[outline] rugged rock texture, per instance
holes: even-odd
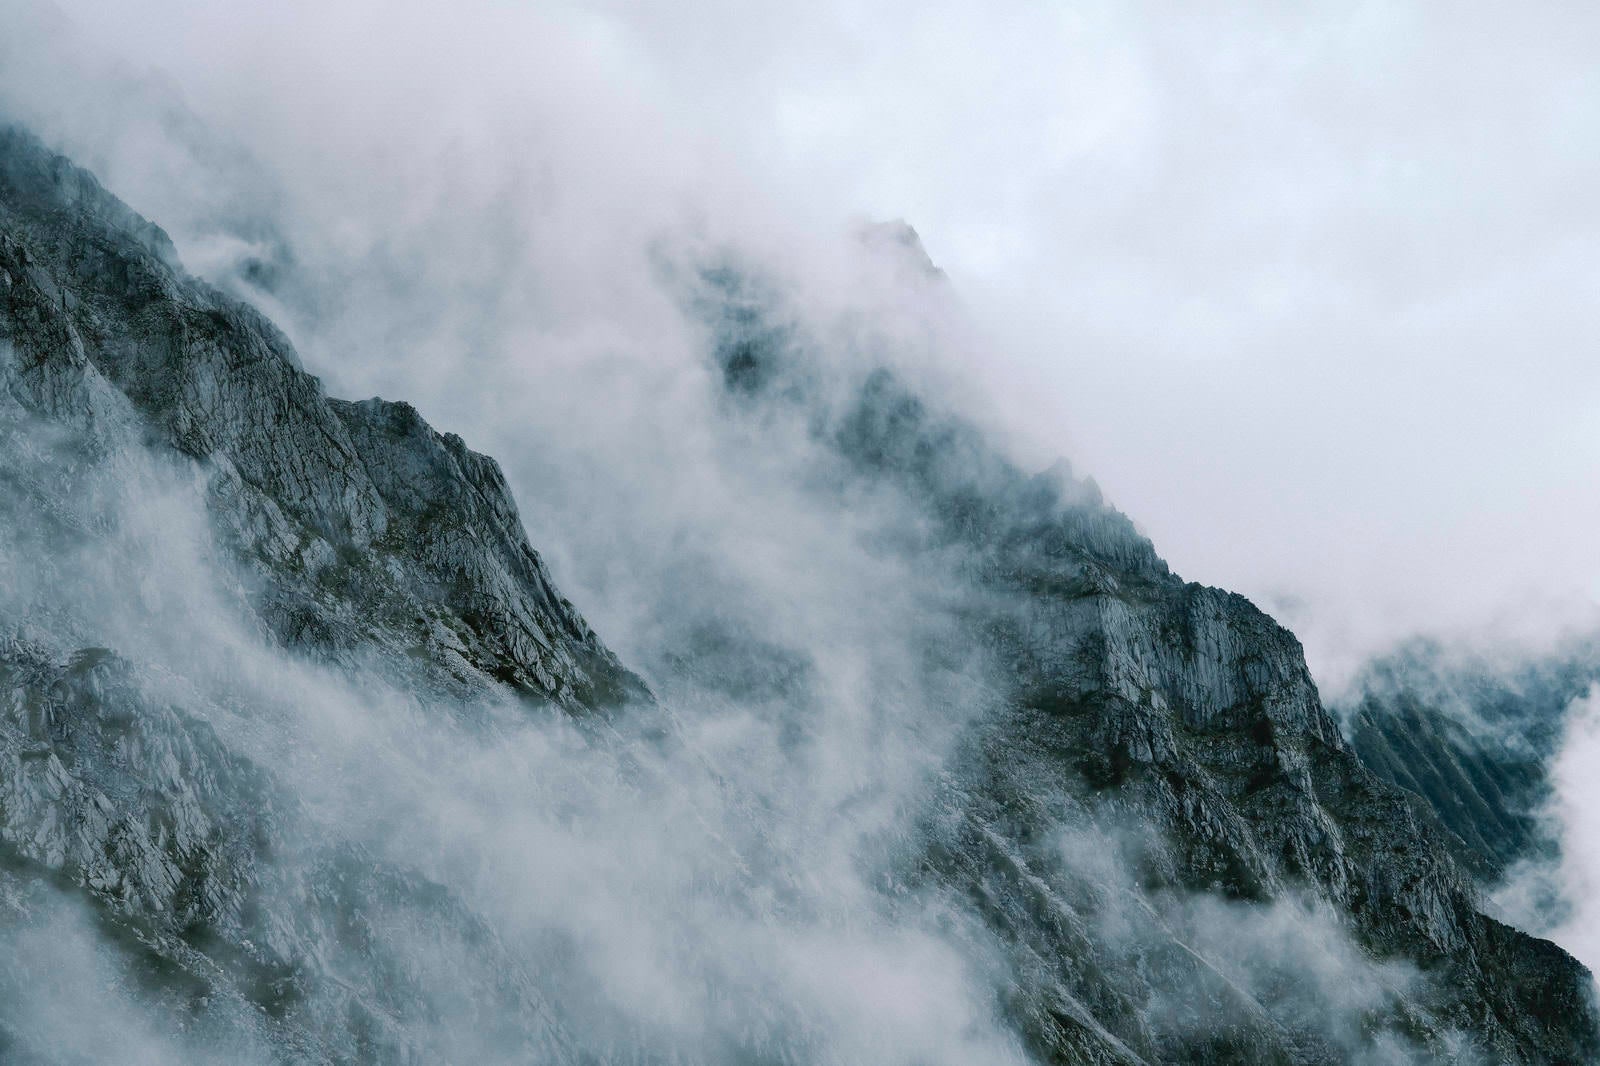
[[[1378,776],[1423,798],[1450,833],[1448,840],[1457,859],[1490,885],[1521,859],[1552,858],[1555,845],[1538,815],[1549,798],[1548,766],[1558,747],[1569,706],[1600,679],[1600,640],[1576,638],[1542,658],[1495,667],[1429,642],[1417,642],[1367,666],[1344,710],[1352,747]]]
[[[424,996],[408,952],[388,949],[389,929],[427,929],[437,958],[474,956],[494,979],[458,990],[480,1039],[540,1061],[570,1057],[524,962],[502,951],[496,935],[435,883],[333,838],[307,852],[294,842],[319,838],[295,799],[207,724],[230,715],[268,721],[270,706],[217,707],[244,698],[197,689],[102,647],[82,647],[83,603],[93,610],[96,575],[79,571],[80,552],[128,535],[116,498],[155,465],[171,481],[197,483],[212,536],[244,577],[239,608],[283,648],[319,663],[369,665],[443,700],[463,701],[509,687],[529,703],[587,716],[651,698],[557,591],[529,543],[497,464],[430,428],[408,404],[332,401],[300,366],[282,335],[255,312],[184,274],[165,235],[24,132],[10,128],[0,132],[0,476],[8,601],[25,605],[0,647],[0,896],[8,930],[51,921],[52,907],[34,888],[53,885],[88,900],[97,933],[127,949],[123,981],[196,1043],[251,1058],[268,1046],[284,1061],[436,1061],[472,1053],[446,1041],[419,1044],[404,1028],[441,1007]],[[0,1047],[8,1061],[53,1061],[60,1039],[0,1009]],[[116,1058],[115,1049],[86,1053],[85,1062]]]
[[[644,691],[557,592],[528,542],[497,464],[428,427],[408,404],[332,402],[316,379],[302,370],[286,339],[259,314],[182,273],[167,237],[101,188],[94,178],[13,128],[0,132],[0,338],[6,349],[5,379],[10,395],[24,410],[97,428],[126,397],[141,430],[204,466],[214,514],[239,552],[254,558],[265,587],[264,614],[282,639],[320,649],[383,650],[432,662],[468,688],[492,677],[572,709],[612,706]]]
[[[231,750],[195,712],[152,691],[151,680],[104,648],[82,649],[61,662],[46,649],[13,640],[0,650],[0,805],[3,877],[0,893],[9,923],[26,923],[48,907],[25,891],[31,878],[80,890],[94,901],[99,932],[127,949],[130,982],[180,1030],[191,1028],[213,1048],[272,1046],[283,1059],[395,1061],[416,1050],[399,1023],[432,1009],[401,954],[385,945],[386,928],[420,925],[433,931],[439,950],[487,957],[499,979],[461,990],[483,1032],[497,1033],[497,1046],[521,1049],[531,1061],[559,1058],[564,1041],[531,977],[486,927],[436,886],[348,845],[332,845],[301,854],[283,854],[284,841],[300,839],[298,805],[264,773]],[[9,1009],[0,1011],[0,1049],[25,1061],[38,1039]]]
[[[1478,1053],[1503,1062],[1581,1062],[1600,1055],[1588,972],[1563,952],[1480,914],[1475,880],[1454,861],[1427,809],[1364,766],[1321,703],[1297,640],[1242,597],[1176,578],[1128,520],[1102,503],[1097,488],[1060,472],[1029,478],[999,459],[971,426],[933,412],[885,369],[871,373],[843,406],[817,387],[803,350],[771,295],[728,270],[708,277],[717,320],[726,323],[720,355],[730,393],[751,407],[794,408],[855,478],[902,493],[918,516],[916,552],[951,558],[975,591],[963,606],[967,631],[981,635],[1004,700],[971,737],[961,769],[931,817],[922,875],[965,892],[1013,951],[1018,978],[1010,1008],[1040,1058],[1062,1062],[1333,1062],[1405,1045],[1428,1059]],[[1361,1032],[1331,1032],[1327,1019],[1295,1013],[1308,995],[1335,1010],[1336,986],[1367,979],[1350,972],[1296,991],[1289,980],[1256,991],[1189,946],[1196,931],[1182,915],[1195,897],[1325,909],[1376,960],[1403,960],[1423,975],[1408,987],[1356,1006]],[[1087,833],[1087,855],[1064,856],[1062,841]],[[1130,921],[1146,930],[1120,943],[1111,930]],[[1121,851],[1105,871],[1085,874],[1108,849]],[[1164,1014],[1153,1006],[1176,995],[1184,1007]]]
[[[262,316],[183,274],[167,239],[70,164],[14,129],[0,134],[0,400],[11,558],[34,557],[47,574],[32,599],[24,575],[7,575],[30,610],[0,650],[0,911],[13,926],[40,919],[39,885],[83,901],[99,934],[122,946],[133,992],[211,1046],[268,1047],[280,1061],[476,1061],[483,1046],[512,1061],[602,1061],[612,1054],[574,1046],[549,993],[563,950],[530,957],[427,876],[320,833],[305,805],[209,723],[269,730],[275,709],[170,676],[94,645],[46,585],[70,581],[74,547],[122,535],[95,495],[151,455],[202,486],[206,522],[229,562],[244,567],[239,607],[282,647],[325,670],[371,666],[458,705],[509,689],[590,723],[649,710],[649,695],[552,587],[494,463],[430,429],[406,404],[331,401]],[[1240,597],[1179,580],[1126,519],[1066,472],[1025,477],[964,423],[938,415],[885,369],[827,389],[775,297],[726,270],[709,273],[699,304],[716,329],[730,417],[793,418],[819,447],[814,491],[835,500],[866,491],[898,501],[872,549],[907,560],[947,592],[924,653],[932,663],[977,652],[987,682],[952,757],[897,837],[884,902],[932,896],[987,935],[1004,964],[993,1009],[1035,1060],[1065,1063],[1335,1062],[1390,1056],[1585,1063],[1600,1055],[1588,972],[1559,950],[1482,916],[1472,885],[1418,803],[1363,767],[1320,702],[1295,638]],[[736,697],[781,702],[808,677],[804,656],[741,634],[686,626],[678,669]],[[715,1036],[728,1061],[789,1062],[808,1053],[732,1027]],[[42,1056],[30,1018],[0,1010],[0,1049],[19,1062]],[[447,1006],[424,971],[475,958]],[[915,241],[897,228],[878,242],[902,249]]]

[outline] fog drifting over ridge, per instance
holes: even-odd
[[[763,244],[795,260],[858,217],[906,217],[917,226],[978,328],[956,367],[1037,466],[1065,453],[1146,529],[1181,574],[1248,593],[1300,631],[1319,676],[1336,682],[1361,655],[1407,632],[1533,627],[1592,611],[1600,578],[1587,535],[1600,518],[1592,473],[1600,459],[1600,376],[1584,347],[1596,335],[1593,185],[1600,167],[1594,13],[1567,4],[1504,15],[1487,6],[1362,6],[1315,18],[1258,11],[1202,16],[1154,7],[939,6],[862,15],[834,8],[469,5],[397,12],[375,4],[61,6],[64,18],[13,1],[5,100],[170,229],[199,273],[221,274],[245,249],[218,223],[242,209],[280,228],[311,285],[335,281],[338,306],[280,315],[335,392],[427,396],[437,422],[494,428],[497,391],[477,377],[539,348],[540,369],[682,332],[657,294],[648,250],[666,234]],[[228,151],[201,159],[161,110],[184,105]],[[825,250],[811,278],[838,277]]]
[[[0,104],[100,174],[110,188],[171,230],[190,268],[256,301],[284,326],[333,395],[402,398],[504,463],[533,542],[600,633],[651,680],[698,622],[807,652],[817,694],[798,750],[785,703],[718,706],[682,673],[697,715],[656,779],[629,782],[651,726],[613,755],[557,722],[479,748],[397,692],[366,699],[310,671],[285,698],[358,770],[346,785],[280,757],[282,775],[350,791],[317,799],[356,840],[396,848],[512,929],[540,914],[598,954],[603,981],[648,1045],[662,1031],[716,1039],[731,1022],[867,1060],[884,1057],[872,1014],[891,1013],[899,1054],[998,1059],[1016,1049],[966,1004],[990,981],[986,941],[914,896],[857,925],[878,884],[849,859],[876,851],[967,715],[985,704],[984,680],[935,621],[952,593],[937,558],[914,567],[874,546],[918,531],[891,493],[838,484],[798,414],[728,413],[694,308],[700,269],[726,255],[775,280],[795,325],[845,379],[862,349],[999,433],[1035,468],[1067,454],[1145,527],[1184,576],[1246,591],[1304,634],[1321,677],[1413,626],[1481,632],[1510,598],[1581,599],[1593,562],[1564,540],[1594,503],[1570,488],[1594,464],[1580,445],[1552,459],[1544,505],[1514,506],[1543,447],[1583,441],[1587,373],[1573,346],[1581,252],[1528,237],[1546,286],[1483,288],[1510,259],[1437,244],[1469,215],[1518,228],[1483,182],[1433,212],[1400,171],[1357,180],[1440,113],[1388,125],[1359,110],[1326,116],[1327,93],[1389,88],[1423,42],[1449,39],[1425,18],[1292,26],[1264,17],[1203,24],[1087,11],[1047,25],[1032,11],[938,9],[862,23],[843,12],[672,11],[490,5],[397,15],[367,4],[257,12],[160,3],[129,17],[66,5],[78,30],[30,6],[0,56]],[[1314,910],[1173,913],[1219,938],[1215,956],[1252,931],[1286,951],[1264,968],[1296,970],[1303,945],[1325,962],[1308,987],[1363,988],[1365,963]],[[902,216],[916,222],[952,284],[927,284],[912,263],[862,253],[850,219]],[[1464,373],[1520,374],[1482,315],[1568,322],[1515,392]],[[675,998],[685,975],[748,990],[776,958],[775,996]],[[1401,96],[1466,114],[1484,93],[1446,78]],[[1563,185],[1587,165],[1581,147],[1510,169]],[[1546,128],[1491,107],[1487,127],[1549,148]],[[1436,163],[1482,148],[1461,130],[1417,148]],[[246,679],[275,691],[281,664],[269,654]],[[1332,1039],[1369,1008],[1363,1000],[1334,1013]],[[148,656],[192,670],[189,647]],[[456,753],[440,774],[417,772],[439,750]],[[253,638],[218,629],[249,664]],[[600,1009],[574,1024],[604,1032],[614,1020]],[[1479,493],[1446,508],[1468,470]],[[530,880],[524,856],[561,857]],[[139,623],[105,642],[140,648]],[[1536,104],[1550,63],[1517,99]],[[223,612],[196,592],[192,620]],[[1563,403],[1519,402],[1559,384]],[[1429,246],[1388,273],[1373,264]],[[1491,450],[1536,425],[1543,438]],[[1130,879],[1108,858],[1107,885]]]

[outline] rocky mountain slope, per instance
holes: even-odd
[[[834,421],[810,420],[859,477],[894,485],[920,507],[934,533],[922,550],[954,551],[979,594],[965,606],[967,628],[982,635],[1004,694],[999,710],[970,737],[959,785],[947,797],[923,872],[966,891],[1013,948],[1020,981],[1012,1007],[1041,1057],[1062,1061],[1340,1061],[1354,1052],[1340,1035],[1277,1012],[1297,998],[1285,976],[1265,995],[1252,995],[1191,946],[1196,932],[1184,911],[1194,899],[1326,904],[1375,957],[1409,959],[1430,976],[1421,988],[1367,1005],[1365,1026],[1394,1026],[1421,1040],[1428,1056],[1450,1056],[1448,1030],[1460,1029],[1497,1061],[1584,1061],[1595,1049],[1587,974],[1563,953],[1478,913],[1473,879],[1453,861],[1430,811],[1364,767],[1321,704],[1296,639],[1241,597],[1177,579],[1127,520],[1104,506],[1092,485],[1054,476],[1025,477],[992,455],[970,427],[931,412],[886,372],[877,372]],[[738,308],[721,354],[734,392],[807,405],[806,376],[793,336],[762,326],[761,298],[730,282],[728,297]],[[1093,824],[1123,852],[1109,884],[1063,862],[1060,839]],[[1106,944],[1102,927],[1111,895],[1143,894],[1140,917],[1155,933],[1130,951]],[[1140,1005],[1180,987],[1188,1016],[1167,1032]]]
[[[1578,637],[1541,656],[1497,666],[1485,664],[1430,642],[1416,642],[1367,665],[1344,712],[1353,748],[1378,776],[1424,799],[1451,834],[1448,839],[1458,860],[1487,884],[1497,883],[1517,862],[1553,859],[1557,847],[1540,815],[1552,796],[1548,769],[1560,745],[1570,705],[1600,679],[1600,644],[1591,637]]]
[[[314,730],[346,728],[302,710],[317,685],[389,684],[447,717],[487,753],[541,715],[573,722],[589,751],[616,747],[615,781],[577,780],[547,798],[558,809],[585,787],[625,794],[684,747],[685,690],[783,717],[784,751],[803,761],[808,723],[828,697],[806,650],[713,618],[684,618],[680,648],[650,665],[662,702],[612,654],[557,589],[526,537],[500,468],[398,403],[330,400],[263,316],[186,275],[165,235],[25,132],[0,132],[0,362],[9,629],[0,652],[0,904],[13,931],[81,913],[90,941],[112,954],[117,992],[190,1055],[294,1061],[843,1061],[827,1022],[771,992],[760,1011],[707,1009],[703,1028],[615,1021],[598,964],[564,937],[518,926],[518,908],[481,882],[499,855],[439,845],[449,861],[425,863],[424,830],[403,825],[375,844],[328,819]],[[1600,1054],[1589,973],[1560,950],[1482,915],[1474,887],[1425,806],[1366,768],[1323,707],[1294,637],[1239,596],[1179,580],[1129,521],[1070,473],[1022,474],[966,423],[939,413],[867,353],[839,383],[758,272],[721,265],[698,279],[692,303],[709,327],[729,421],[808,440],[807,486],[820,512],[863,513],[865,550],[927,591],[902,652],[927,676],[959,679],[928,691],[928,715],[955,723],[948,747],[852,864],[874,895],[842,903],[845,930],[876,922],[931,931],[968,954],[974,1020],[1018,1059],[1060,1063],[1436,1061],[1586,1062]],[[716,847],[686,881],[755,925],[826,909],[783,854],[787,838],[754,801],[696,813]],[[19,971],[0,990],[0,1047],[14,1061],[116,1061],[105,1045],[64,1043],[42,997]],[[245,635],[192,656],[191,600],[141,570],[225,574],[203,591]],[[769,978],[731,964],[692,971],[713,1003],[741,1003]],[[167,490],[197,503],[156,513],[147,501]],[[278,658],[230,657],[257,638]],[[388,829],[389,813],[340,800]]]
[[[133,426],[205,468],[211,510],[238,554],[251,560],[267,587],[261,612],[282,639],[328,650],[409,641],[407,649],[468,684],[492,676],[574,709],[623,699],[641,690],[558,594],[523,531],[497,464],[466,449],[459,437],[434,433],[406,403],[332,401],[298,363],[285,338],[257,313],[183,274],[166,235],[106,193],[92,177],[11,128],[0,141],[6,232],[0,249],[10,397],[28,413],[82,422],[90,437]]]
[[[413,908],[460,950],[495,955],[488,931],[424,880],[341,846],[286,856],[304,827],[296,797],[218,736],[209,721],[218,701],[251,700],[250,693],[182,683],[91,641],[107,595],[83,584],[114,579],[85,565],[154,566],[143,550],[126,553],[142,492],[171,491],[168,480],[194,486],[207,523],[201,538],[229,561],[241,612],[272,643],[345,668],[377,670],[453,702],[507,688],[530,702],[588,715],[650,696],[559,594],[528,540],[497,464],[427,426],[406,403],[333,401],[301,367],[284,337],[256,313],[183,273],[164,234],[104,191],[95,180],[14,127],[0,133],[0,331],[9,626],[0,661],[6,685],[0,837],[6,843],[5,895],[25,924],[32,881],[70,885],[90,902],[98,929],[128,950],[137,993],[197,1022],[219,1048],[244,1047],[239,1034],[312,1060],[392,1060],[404,1043],[384,1021],[424,1009],[368,921]],[[503,958],[495,987],[479,989],[483,1010],[525,1016],[531,994],[516,959]],[[41,1039],[13,1014],[6,1055],[27,1062]],[[144,600],[138,625],[185,627]],[[204,569],[207,558],[167,561]]]

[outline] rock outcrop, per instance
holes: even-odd
[[[105,647],[84,646],[84,618],[96,609],[95,575],[78,572],[80,553],[137,566],[97,547],[123,533],[115,497],[154,465],[180,486],[190,483],[234,583],[240,613],[270,643],[309,662],[377,670],[420,693],[463,706],[486,693],[512,693],[527,706],[593,716],[652,699],[552,585],[496,463],[432,429],[406,403],[332,401],[265,318],[184,273],[166,236],[23,130],[0,129],[0,496],[5,512],[8,605],[19,608],[0,651],[0,833],[7,929],[23,929],[53,913],[28,886],[55,885],[88,900],[98,934],[126,948],[126,980],[190,1045],[292,1061],[390,1061],[445,1054],[446,1044],[420,1045],[404,1028],[433,1009],[383,930],[398,923],[430,930],[435,950],[479,957],[494,980],[459,992],[481,1016],[476,1035],[540,1061],[559,1057],[560,1035],[523,962],[500,948],[496,935],[437,883],[334,838],[321,848],[294,795],[211,728],[221,698],[264,720],[270,710],[181,681]],[[0,1008],[0,1045],[9,1061],[52,1061],[29,1021]]]
[[[10,397],[26,411],[96,429],[112,412],[205,469],[214,519],[240,554],[252,559],[266,588],[262,613],[285,642],[356,651],[376,646],[434,663],[466,686],[494,678],[571,709],[609,707],[645,692],[559,594],[529,543],[497,463],[466,448],[458,436],[437,434],[406,404],[330,401],[317,379],[303,370],[284,336],[258,313],[183,273],[167,236],[101,188],[92,176],[46,151],[24,132],[12,127],[0,133],[0,337],[7,350],[5,381]]]
[[[1486,885],[1495,885],[1517,862],[1554,859],[1556,845],[1541,815],[1552,796],[1547,770],[1560,745],[1570,705],[1600,680],[1600,643],[1587,636],[1567,640],[1544,654],[1496,666],[1431,642],[1416,641],[1367,665],[1342,711],[1352,747],[1377,776],[1423,799],[1449,833],[1446,838],[1458,860]]]
[[[824,388],[778,298],[732,270],[710,271],[697,306],[712,324],[731,417],[790,417],[817,447],[814,492],[835,502],[865,490],[896,503],[873,533],[873,552],[905,560],[945,593],[916,653],[931,666],[976,655],[982,676],[948,760],[895,831],[882,911],[931,897],[984,936],[1002,965],[989,1009],[1031,1059],[1064,1063],[1338,1062],[1383,1057],[1580,1063],[1600,1056],[1589,973],[1560,950],[1483,916],[1474,887],[1420,803],[1365,767],[1321,703],[1296,639],[1242,597],[1180,580],[1130,522],[1068,471],[1025,476],[964,422],[938,413],[888,370],[868,368],[845,389]],[[66,580],[73,550],[118,532],[90,491],[150,458],[198,485],[207,533],[236,584],[239,611],[294,662],[333,672],[377,671],[453,707],[499,697],[531,713],[558,709],[605,742],[607,723],[655,711],[651,695],[561,596],[525,535],[500,468],[397,402],[330,400],[263,316],[183,273],[169,240],[72,165],[15,129],[0,132],[0,419],[13,558],[31,557]],[[13,926],[41,913],[30,886],[51,886],[86,905],[100,934],[124,950],[134,994],[207,1046],[263,1048],[277,1061],[469,1061],[485,1046],[511,1061],[690,1061],[691,1051],[577,1044],[550,992],[575,951],[561,943],[536,954],[423,873],[317,829],[314,810],[211,723],[271,730],[273,709],[85,643],[89,629],[52,586],[17,580],[14,598],[28,607],[0,648],[0,909]],[[807,683],[805,655],[750,634],[685,627],[683,655],[666,666],[734,699],[755,688],[773,704]],[[729,1061],[795,1061],[811,1054],[730,1022],[707,1043]],[[453,995],[450,1032],[424,970],[467,955],[478,960]],[[0,1051],[20,1061],[43,1057],[28,1018],[0,1011]]]
[[[1003,700],[970,736],[961,767],[931,818],[922,872],[945,888],[962,888],[1013,951],[1019,979],[1011,1008],[1040,1058],[1063,1062],[1339,1061],[1374,1052],[1373,1035],[1387,1032],[1427,1059],[1477,1053],[1504,1062],[1580,1062],[1600,1054],[1589,974],[1562,951],[1481,914],[1476,879],[1455,860],[1429,808],[1364,765],[1321,702],[1296,638],[1240,596],[1178,579],[1129,520],[1104,504],[1096,487],[1063,471],[1028,477],[995,454],[972,426],[932,410],[887,370],[872,371],[842,407],[815,384],[802,339],[785,326],[779,297],[727,270],[711,273],[707,289],[729,305],[712,317],[726,324],[719,353],[729,390],[742,405],[799,409],[811,432],[861,480],[904,496],[918,553],[951,559],[972,590],[962,604],[964,631],[980,637]],[[1183,914],[1196,897],[1256,905],[1325,908],[1373,960],[1403,961],[1424,979],[1360,1007],[1364,1037],[1330,1032],[1326,1019],[1297,1014],[1291,980],[1256,996],[1191,946]],[[1062,840],[1088,836],[1091,862],[1063,858]],[[1106,926],[1131,921],[1147,929],[1118,946]],[[1112,874],[1084,875],[1107,850],[1119,853]],[[1150,1005],[1175,995],[1187,1009],[1162,1017]],[[1299,990],[1331,1004],[1329,990]]]

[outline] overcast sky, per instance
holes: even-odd
[[[267,164],[285,210],[355,264],[412,247],[382,230],[438,234],[440,220],[502,210],[505,195],[522,196],[543,264],[515,274],[594,329],[631,283],[618,249],[644,247],[663,218],[696,214],[778,243],[861,218],[908,218],[979,326],[967,368],[988,394],[973,403],[1004,423],[1031,464],[1066,454],[1136,520],[1183,576],[1248,593],[1302,634],[1318,677],[1336,682],[1360,655],[1410,631],[1541,633],[1600,602],[1600,202],[1600,9],[1588,4],[1334,4],[1308,15],[1283,4],[897,3],[463,3],[424,5],[289,0],[271,5],[164,0],[134,5],[64,0],[60,6],[102,53],[146,73]],[[83,69],[25,61],[49,51],[15,34],[0,80],[13,106],[106,170],[113,188],[170,227],[202,194],[124,143],[126,101],[95,100]],[[311,344],[311,368],[354,390],[427,388],[452,356],[440,339],[424,364],[345,364]],[[0,0],[13,24],[50,37],[19,0]],[[649,336],[650,310],[639,310],[633,336]]]

